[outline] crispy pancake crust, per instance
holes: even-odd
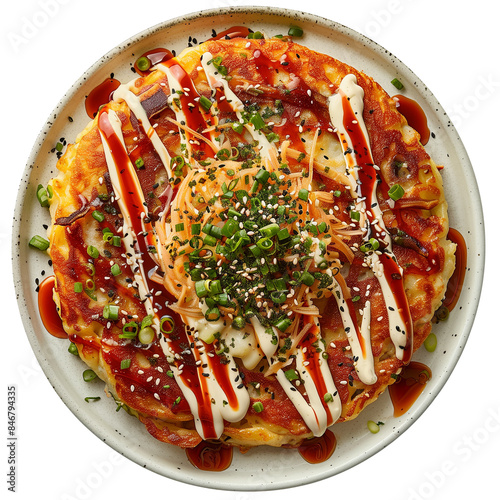
[[[385,225],[392,236],[394,254],[404,271],[404,285],[413,322],[413,350],[419,348],[431,330],[431,318],[441,302],[454,266],[454,245],[446,239],[448,228],[447,208],[439,170],[420,143],[418,134],[397,110],[397,103],[371,78],[344,63],[284,39],[257,40],[235,39],[210,41],[185,51],[177,58],[199,92],[208,98],[212,95],[199,59],[207,51],[215,59],[220,58],[228,72],[228,86],[245,105],[269,110],[266,117],[279,146],[288,141],[286,160],[290,173],[306,169],[317,129],[321,129],[313,154],[322,165],[315,168],[315,176],[325,193],[342,189],[342,194],[336,201],[338,219],[350,223],[347,213],[352,200],[339,179],[346,171],[344,153],[330,123],[327,103],[347,74],[354,74],[365,95],[363,118],[369,134],[374,162],[381,168],[377,195]],[[188,405],[171,371],[158,339],[148,345],[121,337],[123,323],[103,318],[103,309],[111,302],[126,312],[127,322],[148,315],[133,283],[134,276],[122,246],[114,246],[103,238],[103,226],[119,236],[124,219],[115,201],[97,118],[88,125],[58,162],[59,176],[52,180],[50,251],[57,283],[54,295],[68,338],[77,345],[81,359],[97,372],[115,401],[140,420],[156,439],[182,447],[194,447],[201,441]],[[352,296],[361,296],[360,306],[369,294],[372,306],[371,339],[377,382],[368,386],[359,380],[337,305],[333,297],[319,299],[321,333],[325,341],[328,365],[343,405],[339,422],[354,418],[383,392],[404,365],[396,355],[389,333],[388,315],[378,280],[362,266],[362,257],[358,250],[351,261],[339,251],[344,280]],[[247,416],[238,423],[226,423],[221,440],[242,448],[260,445],[295,447],[313,434],[274,376],[265,376],[265,360],[251,370],[238,363],[251,400]],[[161,160],[135,116],[124,101],[112,101],[106,106],[119,117],[127,150],[132,161],[140,155],[147,168],[137,170],[146,201],[148,214],[154,221],[170,201],[172,193]],[[130,89],[137,96],[171,157],[182,154],[182,133],[169,100],[171,90],[165,72],[155,71],[137,79]],[[387,193],[395,183],[404,187],[404,196],[393,203]],[[225,137],[233,147],[241,144],[241,136],[229,128]],[[199,162],[210,158],[210,148],[199,148],[194,155]],[[235,119],[232,110],[221,108],[217,120]],[[179,316],[173,313],[177,335],[184,335],[184,326]],[[347,243],[352,247],[362,243],[361,235],[353,235]],[[97,248],[100,256],[89,260],[88,246]],[[86,293],[74,292],[75,281],[85,284]],[[104,221],[97,221],[93,216],[94,209],[104,214]],[[115,277],[110,268],[117,263],[122,271]],[[131,360],[130,366],[122,368],[122,360]],[[252,405],[261,401],[259,412]],[[195,362],[187,356],[186,363]]]

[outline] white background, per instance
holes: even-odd
[[[0,14],[2,63],[0,119],[2,162],[0,245],[1,315],[3,319],[1,376],[0,487],[2,498],[7,490],[7,385],[17,385],[18,473],[15,497],[20,499],[49,498],[58,500],[120,498],[176,498],[199,494],[208,500],[236,499],[297,498],[325,496],[401,500],[468,498],[500,498],[498,471],[500,440],[500,392],[498,388],[498,354],[500,350],[498,315],[498,265],[493,267],[496,257],[499,172],[499,143],[500,83],[498,19],[488,0],[469,1],[466,9],[454,0],[335,0],[321,1],[275,0],[271,3],[225,0],[178,2],[170,0],[85,0],[20,0],[2,3]],[[393,53],[422,78],[452,118],[471,158],[483,200],[488,251],[485,277],[480,307],[468,344],[448,383],[422,417],[404,434],[383,451],[354,468],[328,480],[284,491],[255,493],[219,491],[194,487],[161,477],[120,456],[81,425],[55,393],[39,367],[25,335],[18,312],[11,274],[11,224],[17,189],[32,145],[54,106],[77,78],[103,54],[134,34],[167,19],[204,9],[256,4],[292,8],[329,18],[363,33]],[[42,12],[49,12],[45,23],[25,38],[22,27]]]

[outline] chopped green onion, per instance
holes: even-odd
[[[136,62],[136,65],[139,70],[144,72],[145,71],[149,70],[151,66],[151,62],[150,59],[145,56],[141,56]]]
[[[203,241],[204,245],[211,246],[216,246],[217,242],[217,239],[214,237],[210,235],[207,235],[204,239]]]
[[[279,320],[274,326],[282,332],[285,332],[288,327],[292,324],[292,320],[288,318],[284,318],[284,319]]]
[[[263,168],[259,170],[255,176],[255,180],[259,183],[263,185],[267,183],[270,176],[270,172],[269,172],[265,169]],[[260,202],[259,205],[260,207]]]
[[[222,228],[221,232],[223,236],[227,237],[231,237],[235,234],[238,229],[239,226],[237,221],[231,218],[226,221],[226,222]]]
[[[219,280],[215,280],[210,282],[209,290],[211,295],[218,294],[222,293],[222,286]]]
[[[170,316],[163,316],[160,321],[160,328],[161,332],[165,334],[169,334],[173,332],[175,327],[175,323],[173,318]]]
[[[369,252],[377,250],[379,248],[380,244],[378,240],[374,238],[369,238],[371,239],[367,242],[366,242],[360,246],[360,250],[363,252]]]
[[[141,322],[141,328],[144,328],[152,325],[153,323],[153,315],[146,315]]]
[[[285,242],[287,240],[291,237],[289,232],[287,228],[281,228],[277,233],[278,240],[281,242]]]
[[[330,393],[325,393],[323,397],[325,403],[328,403],[333,401],[334,399],[332,394]]]
[[[206,297],[208,294],[209,288],[206,287],[206,281],[208,280],[203,280],[195,282],[195,291],[196,295],[200,298]]]
[[[200,96],[199,102],[202,107],[205,111],[209,111],[212,106],[212,102],[208,98],[204,96]]]
[[[154,329],[150,326],[146,326],[139,331],[138,337],[139,341],[143,344],[148,344],[152,343],[154,339],[155,333]]]
[[[264,35],[259,31],[255,31],[257,32],[250,32],[247,36],[248,39],[260,39],[264,38]]]
[[[82,375],[85,382],[89,382],[93,380],[97,377],[96,373],[92,370],[90,369],[88,369],[84,371]]]
[[[371,420],[367,422],[367,426],[369,431],[374,434],[378,433],[380,429],[379,425],[375,422]]]
[[[42,237],[38,235],[36,235],[31,238],[29,242],[29,246],[44,251],[48,249],[50,244],[49,241]]]
[[[201,230],[201,224],[197,223],[191,225],[191,234],[195,236],[199,235]]]
[[[75,282],[74,285],[74,292],[77,293],[81,293],[83,290],[83,284],[80,282]]]
[[[245,318],[242,316],[236,316],[233,321],[232,324],[232,326],[236,329],[240,330],[244,328],[245,326]]]
[[[399,79],[395,78],[391,81],[391,84],[399,90],[403,89],[404,87],[404,86]]]
[[[83,399],[87,402],[95,401],[99,401],[101,399],[98,395],[97,397],[86,397]]]
[[[277,304],[281,304],[285,302],[287,297],[287,292],[282,290],[276,290],[271,292],[271,298],[273,302]]]
[[[356,211],[352,210],[350,212],[350,216],[352,220],[360,221],[360,213]]]
[[[137,336],[138,328],[138,327],[137,323],[133,322],[129,322],[125,324],[124,324],[122,328],[122,334],[119,335],[119,338],[133,339]]]
[[[97,210],[94,210],[92,213],[92,217],[99,222],[103,222],[105,219],[105,217],[103,213]]]
[[[115,276],[116,276],[120,275],[122,271],[121,270],[119,265],[115,263],[115,264],[112,265],[110,270],[112,275]]]
[[[291,36],[298,37],[302,37],[303,35],[303,29],[297,26],[292,26],[289,28],[288,35]]]
[[[313,285],[315,281],[315,279],[313,275],[307,271],[304,271],[301,276],[300,279],[300,280],[304,285],[309,286],[309,287]]]
[[[91,257],[95,259],[99,257],[100,254],[98,249],[95,247],[91,245],[90,244],[87,248],[87,254]]]
[[[260,402],[257,402],[253,403],[252,407],[255,412],[259,413],[263,411],[264,409],[263,403],[259,401]]]
[[[209,309],[208,309],[205,314],[205,319],[208,321],[217,321],[220,317],[220,312],[218,308],[219,307],[213,307]]]
[[[405,193],[404,188],[398,184],[394,184],[390,189],[388,192],[389,197],[395,201],[400,200],[398,199],[402,198]]]
[[[258,248],[259,248],[264,251],[268,251],[272,249],[274,245],[273,241],[269,238],[265,237],[258,240],[257,243]]]
[[[47,190],[40,183],[37,188],[37,198],[39,202],[42,207],[47,207],[49,204],[49,198],[47,192]]]
[[[308,201],[308,199],[309,191],[306,189],[300,189],[298,193],[298,198],[303,201]]]
[[[116,247],[120,247],[121,245],[121,237],[117,235],[113,235],[112,240],[112,245]]]
[[[71,342],[68,348],[68,352],[76,356],[79,356],[79,352],[77,347],[75,343]]]
[[[209,223],[206,223],[202,229],[202,232],[208,235],[210,235],[211,227],[212,229],[213,225]]]
[[[264,236],[269,238],[272,237],[278,233],[279,229],[279,225],[275,223],[271,223],[271,224],[265,226],[259,229],[259,230],[263,235]]]
[[[427,351],[430,352],[434,352],[437,346],[437,338],[435,334],[434,333],[430,333],[427,337],[424,342],[424,346]]]
[[[243,124],[238,122],[233,122],[231,126],[234,131],[239,134],[240,134],[243,132],[243,128],[244,128]]]
[[[266,126],[266,124],[261,115],[257,113],[256,113],[251,116],[249,122],[254,126],[255,130],[260,130]]]
[[[446,306],[442,305],[437,309],[436,313],[435,311],[435,316],[438,321],[443,321],[449,318],[449,310]]]
[[[114,236],[112,232],[107,228],[104,228],[109,230],[105,231],[103,229],[103,238],[102,236],[103,241],[107,242],[108,243],[112,242]]]
[[[325,232],[327,228],[327,226],[326,222],[322,221],[317,225],[319,233],[320,232]]]
[[[120,365],[120,369],[122,369],[122,370],[130,368],[131,364],[131,360],[129,359],[122,359]]]
[[[222,58],[221,56],[217,56],[208,63],[212,63],[217,70],[221,75],[225,76],[229,73],[227,69],[224,65],[220,64],[222,63]]]
[[[116,305],[112,304],[108,304],[104,306],[103,311],[103,317],[106,319],[113,320],[117,320],[119,315],[119,307]]]
[[[143,161],[142,157],[140,157],[136,159],[134,163],[136,168],[139,169],[143,168],[144,166],[144,159]]]
[[[289,369],[291,370],[286,370],[284,373],[286,377],[289,381],[298,380],[299,378],[299,377],[296,370],[294,369]]]

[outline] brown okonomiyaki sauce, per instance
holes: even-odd
[[[409,125],[417,131],[420,135],[420,141],[422,145],[426,145],[430,137],[430,131],[428,127],[427,120],[425,113],[419,104],[415,101],[405,96],[397,94],[399,95],[392,96],[398,101],[398,110],[407,120]]]
[[[299,446],[298,451],[301,456],[309,463],[316,464],[324,462],[331,457],[336,448],[337,442],[336,438],[333,432],[329,430],[327,430],[322,436],[313,438],[304,442],[304,443]]]
[[[63,327],[62,321],[58,313],[56,305],[53,299],[53,291],[55,284],[55,276],[49,276],[40,284],[38,294],[38,306],[41,319],[44,326],[49,333],[55,337],[63,339],[67,339],[68,337]]]
[[[92,119],[96,116],[100,107],[110,102],[112,98],[113,92],[122,84],[119,80],[112,78],[107,78],[93,89],[88,95],[85,100],[85,109],[88,116]]]
[[[147,76],[155,65],[166,62],[174,57],[173,53],[169,50],[161,47],[157,47],[141,54],[134,62],[133,69],[136,73],[142,76]],[[242,26],[235,26],[215,35],[208,40],[230,39],[243,37],[243,38],[247,37],[250,32],[249,28]]]
[[[394,417],[399,417],[408,411],[418,398],[425,388],[426,384],[432,378],[432,373],[429,367],[422,363],[414,361],[411,361],[408,365],[404,367],[394,383],[389,388],[389,393],[394,409]]]
[[[455,229],[449,228],[448,239],[455,243],[457,245],[455,254],[456,260],[455,270],[448,282],[444,300],[443,299],[442,307],[446,307],[449,312],[453,310],[457,303],[461,293],[465,276],[467,265],[467,245],[461,233]]]
[[[133,68],[134,68],[135,72],[142,76],[146,76],[151,72],[151,68],[157,64],[165,62],[174,57],[171,51],[167,49],[159,47],[150,50],[144,53],[135,60]],[[139,61],[146,58],[147,62],[146,67],[141,66]]]
[[[233,453],[233,447],[226,445],[219,441],[203,441],[194,448],[186,449],[186,455],[192,465],[201,470],[208,471],[217,472],[225,470],[231,465]]]

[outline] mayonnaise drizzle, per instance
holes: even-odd
[[[357,191],[351,193],[356,200],[356,210],[360,215],[360,227],[365,229],[364,238],[365,243],[370,239],[373,221],[376,220],[377,229],[376,234],[377,239],[384,247],[383,252],[396,262],[396,259],[392,252],[392,244],[390,236],[385,227],[380,207],[377,202],[376,189],[376,182],[374,182],[371,193],[362,193],[362,184],[359,180],[358,170],[362,167],[358,157],[360,153],[355,150],[362,146],[354,144],[352,134],[348,128],[359,128],[363,136],[367,151],[362,152],[367,159],[364,163],[374,166],[370,145],[369,135],[363,118],[364,100],[364,91],[357,83],[355,75],[349,74],[343,78],[338,91],[329,98],[329,106],[330,120],[338,135],[347,163],[347,174],[352,180],[351,186],[357,186]],[[404,312],[409,316],[408,311],[401,311],[397,305],[396,300],[377,252],[373,252],[365,254],[365,262],[373,271],[380,284],[388,312],[390,335],[395,347],[397,358],[401,360],[408,357],[408,353],[404,351],[411,347],[411,340],[412,332],[407,330],[406,323],[403,317]],[[356,121],[346,124],[344,105],[350,106]],[[397,267],[401,281],[403,272],[399,264]],[[369,209],[371,217],[366,214]],[[412,327],[410,319],[408,327]],[[370,203],[367,207],[366,198]]]
[[[135,79],[127,84],[120,85],[113,93],[113,100],[116,101],[123,100],[135,115],[141,124],[147,135],[150,139],[164,166],[168,174],[168,178],[172,178],[172,172],[170,166],[171,158],[166,148],[150,122],[139,98],[130,89],[134,87]]]
[[[148,295],[148,288],[143,277],[145,273],[143,266],[142,260],[137,252],[135,241],[136,241],[136,236],[133,230],[132,219],[128,206],[123,195],[119,178],[119,169],[112,154],[111,149],[102,130],[99,128],[107,165],[116,200],[123,216],[123,239],[125,246],[128,250],[127,259],[128,264],[134,272],[134,278],[137,284],[140,298],[143,300],[148,314],[155,316],[155,312],[152,301]],[[125,152],[126,150],[120,120],[114,111],[108,110],[104,119],[109,119],[109,123],[120,142]],[[142,189],[132,166],[129,171],[134,172],[134,186],[131,188],[136,190],[139,196],[142,196]],[[154,326],[158,332],[158,326],[160,322],[156,321]],[[143,230],[145,230],[143,221],[141,222]]]
[[[214,56],[209,52],[205,52],[201,58],[201,63],[206,75],[211,89],[214,90],[218,87],[222,87],[227,101],[230,105],[241,123],[245,123],[241,114],[244,110],[244,104],[236,95],[229,86],[228,81],[218,72],[216,67],[211,62]],[[263,158],[269,158],[273,153],[275,157],[276,149],[274,145],[270,143],[264,134],[258,130],[250,123],[246,123],[244,126],[258,144]]]
[[[170,367],[194,417],[196,429],[202,438],[211,438],[220,437],[224,429],[224,420],[232,422],[240,421],[247,412],[250,401],[248,393],[239,376],[239,370],[233,358],[228,356],[229,364],[224,368],[237,374],[227,377],[231,385],[230,389],[236,396],[236,402],[232,404],[214,374],[213,370],[209,369],[211,362],[204,349],[199,349],[197,342],[193,342],[191,351],[199,365],[198,372],[198,377],[206,384],[208,391],[207,397],[212,403],[210,407],[215,435],[206,435],[204,427],[200,417],[200,403],[197,399],[188,382],[181,376],[182,372],[174,362],[174,353],[170,348],[168,342],[162,342],[161,345]],[[107,119],[123,150],[123,157],[127,158],[127,165],[118,165],[103,131],[99,128],[107,165],[114,191],[121,211],[123,215],[124,241],[131,254],[128,263],[134,271],[134,277],[140,297],[144,302],[147,313],[152,315],[154,319],[153,325],[158,333],[159,329],[159,317],[151,299],[152,291],[148,287],[144,268],[140,256],[136,254],[135,242],[136,236],[132,229],[133,225],[130,211],[122,192],[120,180],[120,168],[125,167],[132,175],[135,194],[144,202],[142,190],[134,168],[127,154],[120,120],[114,111],[110,110],[103,119]],[[145,231],[144,222],[141,221],[143,231]]]

